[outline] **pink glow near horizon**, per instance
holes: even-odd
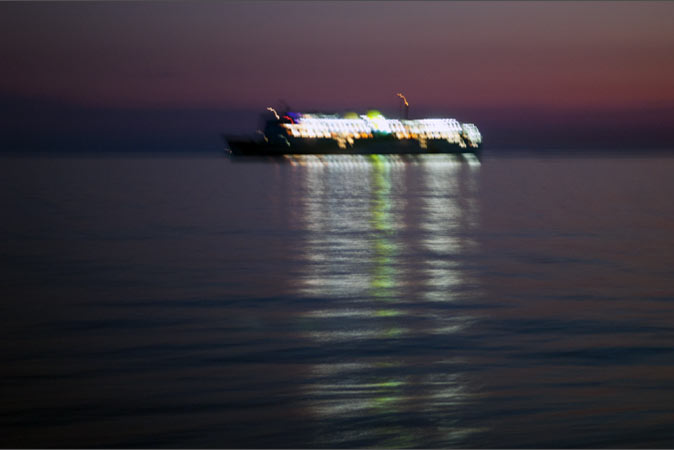
[[[403,91],[412,104],[433,107],[465,107],[624,108],[654,105],[674,106],[674,2],[600,2],[596,3],[510,2],[393,2],[200,2],[58,3],[0,3],[0,56],[4,62],[0,82],[0,94],[39,96],[99,106],[263,108],[282,99],[300,107],[341,108],[388,105],[397,108],[396,92]]]

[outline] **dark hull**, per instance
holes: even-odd
[[[351,155],[374,154],[406,154],[415,155],[445,153],[449,154],[472,153],[476,155],[479,151],[479,147],[473,147],[469,145],[465,147],[442,140],[428,140],[426,148],[422,148],[418,140],[410,139],[365,139],[355,141],[354,145],[341,149],[335,140],[326,138],[304,139],[282,144],[273,144],[262,141],[249,140],[233,137],[223,136],[227,150],[233,155],[242,156],[270,156],[295,155],[319,155],[338,154]]]

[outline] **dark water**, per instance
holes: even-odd
[[[404,162],[394,158],[313,160],[238,164],[216,155],[193,157],[70,157],[3,158],[0,169],[1,357],[0,447],[674,447],[674,157],[487,157],[478,165],[443,157]]]

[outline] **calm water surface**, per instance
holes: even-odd
[[[674,447],[674,157],[485,157],[480,165],[444,157],[407,161],[391,158],[300,159],[281,163],[235,163],[223,157],[68,157],[2,158],[0,168],[1,359],[0,447]]]

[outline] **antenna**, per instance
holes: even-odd
[[[267,107],[267,110],[273,113],[277,121],[278,120],[280,119],[280,118],[277,112],[274,108],[270,107]]]
[[[401,93],[397,93],[397,96],[401,98],[401,111],[404,105],[405,111],[404,117],[407,121],[408,118],[409,112],[409,104],[405,96]]]

